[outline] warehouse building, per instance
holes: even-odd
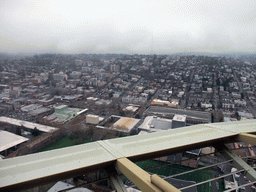
[[[176,115],[185,115],[186,117],[186,124],[189,125],[196,124],[200,124],[211,123],[212,121],[211,113],[207,112],[196,111],[192,110],[188,110],[178,109],[166,107],[154,106],[150,106],[143,114],[144,116],[149,115],[153,116],[157,115],[155,116],[161,115],[159,116],[164,116],[172,118]]]
[[[148,116],[144,119],[143,123],[139,126],[139,130],[144,131],[150,132],[154,132],[159,131],[166,130],[174,128],[182,127],[186,126],[186,116],[182,115],[174,115],[173,119],[172,120],[170,119],[162,118],[155,116]]]
[[[139,119],[124,117],[120,117],[120,119],[116,122],[113,124],[113,128],[117,130],[124,131],[122,132],[127,132],[129,133],[135,126],[140,120]]]
[[[11,133],[6,131],[0,130],[0,153],[2,156],[6,156],[13,151],[21,144],[27,141],[28,139],[24,137]]]
[[[47,120],[51,122],[55,122],[61,124],[63,124],[79,115],[89,110],[87,109],[71,108],[66,105],[62,105],[58,106],[55,106],[55,112],[52,114],[44,118]]]

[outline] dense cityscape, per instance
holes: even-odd
[[[177,54],[169,55],[85,54],[37,54],[37,55],[18,58],[2,54],[0,62],[1,90],[0,96],[1,130],[5,137],[19,140],[18,137],[22,137],[19,142],[10,147],[0,146],[2,158],[7,158],[59,148],[54,145],[59,142],[65,147],[94,141],[154,132],[205,123],[242,121],[255,118],[256,114],[256,79],[256,55],[213,56]],[[222,157],[200,157],[215,149],[211,148],[204,148],[172,155],[150,161],[160,164],[170,162],[176,166],[195,169],[199,166],[207,166],[211,162],[218,162]],[[211,187],[205,184],[197,187],[192,187],[187,191],[222,191],[237,182],[241,185],[246,183],[246,178],[235,175],[238,179],[227,178],[212,182]],[[104,172],[98,175],[90,174],[68,180],[70,185],[100,179]],[[242,147],[239,151],[242,156],[255,156],[255,149],[251,145],[234,143],[233,148]],[[224,168],[218,165],[219,169],[208,171],[212,175],[218,175],[222,171],[226,173],[231,171],[232,166],[228,165]],[[174,181],[169,181],[176,187],[193,184],[197,180],[185,181],[192,178],[182,178],[181,183]],[[90,185],[89,189],[97,191],[111,191],[104,183],[97,185]],[[253,185],[239,190],[251,191],[255,189]],[[127,180],[126,185],[134,185]],[[192,157],[198,157],[195,161]],[[142,167],[146,165],[140,162]]]
[[[0,0],[0,7],[0,191],[10,192],[147,192],[256,192],[256,25],[256,0],[227,0],[223,1],[211,0],[55,0]]]
[[[180,109],[202,111],[213,113],[213,122],[223,121],[223,117],[232,118],[239,120],[242,118],[251,119],[256,115],[255,107],[256,103],[255,96],[255,89],[256,85],[255,78],[256,73],[255,64],[255,56],[251,56],[236,58],[228,57],[161,55],[97,55],[89,54],[73,55],[43,54],[16,60],[1,59],[1,112],[7,116],[22,119],[30,118],[27,112],[31,112],[36,109],[51,109],[54,103],[78,106],[81,108],[86,108],[95,115],[101,115],[105,118],[110,115],[124,115],[124,112],[128,112],[132,105],[138,108],[128,115],[141,117],[145,109],[152,105],[169,107]],[[216,118],[215,111],[221,111],[221,119]],[[15,113],[20,113],[16,117]],[[31,104],[31,108],[27,107]]]

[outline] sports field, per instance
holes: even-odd
[[[47,146],[40,151],[43,152],[41,151],[46,151],[62,148],[72,146],[79,144],[85,143],[92,142],[91,140],[87,139],[82,139],[77,137],[65,136],[59,139],[55,142]]]
[[[152,160],[145,160],[147,161],[142,161],[135,163],[144,170],[147,169],[147,172],[155,173],[159,175],[168,176],[173,175],[179,173],[181,173],[186,171],[193,170],[193,168],[186,167],[174,164],[175,165],[168,165],[161,167],[155,168],[158,166],[165,165],[166,163],[164,162]],[[187,174],[176,177],[174,178],[190,181],[194,181],[198,183],[199,182],[207,180],[212,178],[212,173],[208,170],[200,170],[202,171],[198,171],[191,173]],[[207,183],[197,187],[197,191],[200,192],[211,192],[212,190],[211,183]]]

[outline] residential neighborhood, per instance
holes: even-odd
[[[135,117],[137,114],[141,117],[145,109],[151,106],[158,106],[208,112],[213,114],[217,111],[226,119],[253,119],[256,114],[255,108],[256,104],[255,94],[256,84],[255,78],[256,70],[248,58],[244,59],[226,57],[169,55],[129,55],[89,54],[73,55],[51,54],[44,54],[20,59],[1,59],[0,111],[4,116],[33,121],[38,114],[51,110],[56,105],[65,105],[87,109],[87,113],[92,113],[106,118],[111,115],[127,115]],[[223,118],[217,120],[213,115],[213,121],[223,121]],[[130,106],[137,106],[135,110]]]
[[[255,79],[256,73],[256,56],[210,56],[177,54],[173,55],[151,55],[99,54],[78,54],[74,55],[60,54],[42,54],[29,57],[18,58],[8,57],[0,60],[0,91],[0,118],[2,145],[0,149],[1,159],[9,158],[47,150],[49,146],[54,145],[58,142],[67,143],[64,147],[90,142],[127,136],[147,134],[185,127],[189,131],[189,126],[219,122],[242,121],[256,118],[256,83]],[[149,160],[156,164],[170,163],[180,168],[197,169],[199,165],[206,166],[210,163],[223,161],[222,156],[203,157],[211,151],[217,152],[213,147],[206,147]],[[210,189],[217,192],[220,188],[230,189],[247,182],[244,178],[238,181],[231,176],[208,184],[204,184],[192,190],[204,191]],[[254,164],[255,148],[249,144],[235,142],[230,145],[240,157],[247,158],[247,163]],[[185,176],[180,180],[169,180],[175,187],[194,184],[200,180],[201,176],[192,180]],[[82,182],[98,179],[92,174],[86,174],[77,182],[75,177],[66,182],[70,185],[78,185]],[[202,176],[212,174],[231,173],[232,165],[224,167],[220,166],[212,172],[203,172]],[[90,187],[90,190],[110,191],[104,186],[96,185]],[[247,191],[254,191],[252,187],[246,186]],[[132,186],[129,180],[125,184]],[[103,173],[95,172],[96,176]]]

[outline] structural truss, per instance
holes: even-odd
[[[165,156],[187,150],[195,149],[209,146],[213,146],[222,151],[224,157],[232,158],[235,165],[245,170],[247,178],[253,182],[256,181],[256,171],[252,168],[225,146],[226,143],[240,141],[256,145],[256,136],[252,134],[256,132],[256,120],[249,120],[247,121],[242,121],[222,123],[207,124],[203,124],[153,133],[149,134],[132,136],[101,141],[44,152],[17,157],[0,161],[0,190],[12,191],[13,190],[39,185],[49,182],[57,181],[83,174],[83,173],[108,167],[112,167],[121,172],[143,191],[180,191],[156,175],[151,175],[137,166],[132,162],[153,158]],[[119,191],[126,191],[118,177],[113,176],[111,179],[114,187]]]

